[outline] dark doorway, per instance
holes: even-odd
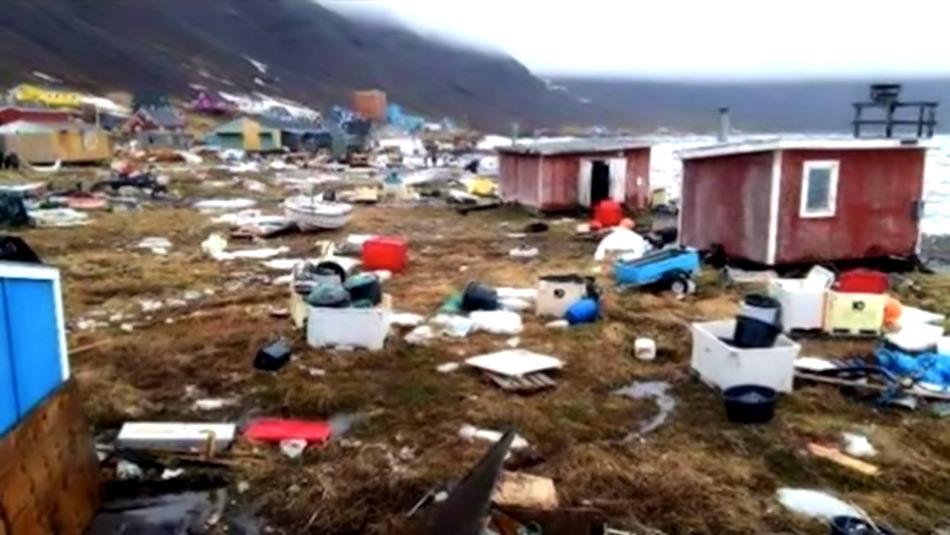
[[[591,180],[590,184],[591,190],[590,201],[591,199],[591,207],[595,206],[601,201],[610,198],[610,169],[608,163],[602,160],[592,160]]]

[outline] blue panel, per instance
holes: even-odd
[[[59,326],[56,319],[54,287],[52,281],[24,279],[5,279],[4,284],[4,295],[6,303],[16,393],[20,417],[28,413],[62,383],[62,375],[59,347]]]
[[[7,310],[3,299],[0,299],[0,436],[4,435],[18,420],[19,411],[16,402],[15,390],[7,323]],[[0,296],[2,296],[3,281],[0,281]]]

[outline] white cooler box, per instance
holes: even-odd
[[[833,273],[819,266],[814,266],[804,279],[774,279],[769,282],[769,295],[778,300],[782,308],[782,322],[784,331],[789,332],[793,330],[821,330],[824,326],[825,309],[827,292],[834,282],[835,278]]]
[[[379,350],[383,348],[390,329],[392,312],[391,298],[388,294],[383,296],[382,303],[375,308],[340,308],[308,307],[307,334],[308,345],[315,348],[341,346]]]
[[[723,389],[742,384],[755,384],[769,387],[781,392],[791,392],[793,388],[794,370],[794,361],[799,355],[801,346],[782,334],[778,336],[775,346],[768,348],[756,348],[748,349],[733,347],[722,340],[733,338],[736,323],[733,319],[692,324],[692,353],[691,366],[699,375],[704,382]]]
[[[562,318],[570,306],[588,296],[588,280],[580,276],[564,275],[566,276],[552,276],[542,277],[538,283],[537,288],[536,312],[537,316],[545,316]]]

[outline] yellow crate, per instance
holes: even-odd
[[[884,320],[884,311],[887,300],[887,294],[847,293],[828,291],[825,306],[824,331],[831,334],[862,335],[876,335],[880,333]]]

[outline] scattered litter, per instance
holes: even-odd
[[[497,431],[486,429],[480,429],[468,424],[464,424],[459,431],[459,436],[468,441],[473,441],[476,439],[492,443],[498,442],[502,438],[503,433]],[[511,444],[511,449],[516,450],[529,448],[530,446],[526,439],[516,434]]]
[[[267,191],[267,186],[263,182],[256,180],[248,179],[243,181],[243,188],[251,192],[258,193],[263,193]]]
[[[122,323],[119,328],[124,332],[133,332],[134,330],[134,325],[130,323]]]
[[[257,202],[252,199],[234,198],[236,199],[207,199],[198,201],[192,206],[200,211],[206,212],[225,211],[244,210],[256,206]]]
[[[245,438],[256,441],[267,442],[280,442],[286,439],[299,439],[307,443],[323,443],[329,440],[332,431],[329,423],[324,421],[315,421],[280,419],[260,419],[251,422],[244,431]]]
[[[164,255],[172,248],[172,243],[167,238],[161,237],[148,237],[143,239],[135,245],[136,248],[141,249],[149,249],[153,254]]]
[[[243,494],[250,490],[251,486],[247,481],[241,481],[237,483],[236,488],[239,494]]]
[[[521,312],[529,309],[532,307],[532,303],[524,299],[507,297],[509,298],[500,298],[498,302],[503,309],[515,312]]]
[[[139,300],[139,304],[142,310],[142,312],[147,313],[156,311],[161,309],[164,307],[164,303],[159,300],[155,300],[143,299]]]
[[[290,271],[294,269],[297,264],[305,261],[304,259],[298,258],[277,258],[262,262],[265,268],[276,271]]]
[[[807,447],[809,453],[817,457],[829,460],[847,468],[857,471],[866,475],[877,475],[879,472],[879,468],[872,464],[857,459],[843,453],[837,448],[823,446],[815,443],[809,443]]]
[[[533,373],[561,368],[564,363],[559,359],[550,356],[537,353],[524,349],[511,349],[469,358],[464,362],[468,365],[498,375],[515,377]]]
[[[468,317],[451,314],[439,314],[430,320],[432,324],[442,327],[442,331],[445,335],[456,338],[464,338],[472,331],[475,325],[473,320]]]
[[[804,370],[818,372],[834,369],[838,367],[834,363],[826,359],[820,357],[805,356],[794,359],[794,364],[795,370]]]
[[[308,367],[306,369],[308,374],[312,377],[321,377],[326,376],[326,371],[320,368]]]
[[[183,468],[165,468],[162,472],[160,478],[163,480],[170,480],[175,479],[184,475],[185,471]]]
[[[898,331],[889,333],[885,335],[887,341],[905,351],[916,352],[924,351],[930,349],[935,348],[940,340],[944,335],[944,328],[939,325],[932,325],[925,323],[909,323],[901,321],[902,326]]]
[[[89,219],[88,214],[69,208],[56,208],[52,209],[41,209],[31,210],[27,213],[37,227],[44,228],[53,228],[79,226],[87,224]]]
[[[405,336],[404,340],[411,345],[425,345],[435,338],[436,336],[431,326],[425,325],[417,326]]]
[[[621,227],[615,229],[600,242],[594,255],[594,260],[599,262],[605,259],[608,254],[623,254],[626,259],[633,259],[641,257],[645,254],[649,247],[648,243],[642,236],[631,230]]]
[[[414,327],[419,325],[424,320],[423,316],[413,313],[397,312],[390,315],[390,322],[394,325],[406,327]]]
[[[567,329],[570,325],[568,321],[564,319],[560,319],[558,320],[554,320],[549,322],[545,324],[545,327],[551,329]]]
[[[140,466],[130,461],[123,459],[119,459],[116,465],[116,477],[120,480],[136,480],[141,479],[145,476]]]
[[[845,453],[857,457],[871,457],[876,456],[877,452],[866,436],[854,433],[844,432],[840,434]]]
[[[217,233],[213,233],[201,243],[201,248],[204,253],[218,261],[226,261],[236,259],[258,259],[262,260],[275,257],[289,252],[289,247],[250,249],[234,251],[227,251],[228,243],[227,239]]]
[[[292,438],[290,439],[284,439],[279,441],[279,446],[281,453],[290,459],[296,459],[302,456],[308,445],[307,441],[303,439]]]
[[[194,410],[205,411],[212,411],[237,406],[239,400],[231,398],[203,398],[195,401],[192,406]]]
[[[821,491],[806,489],[780,488],[777,492],[777,497],[780,503],[792,512],[809,517],[828,521],[835,516],[848,516],[861,517],[865,516],[857,508],[829,494]]]
[[[437,366],[436,369],[439,373],[451,373],[456,371],[461,368],[461,364],[456,362],[447,362],[449,363],[444,363]]]
[[[489,311],[475,311],[470,313],[469,318],[473,323],[473,326],[476,331],[484,331],[495,334],[508,335],[513,335],[520,334],[523,329],[522,319],[517,313],[505,310],[493,310]]]
[[[234,439],[236,428],[235,424],[220,423],[136,422],[128,422],[123,425],[116,440],[118,446],[130,449],[150,449],[175,451],[203,450],[209,442],[214,443],[214,450],[222,450],[228,447]]]
[[[521,341],[519,337],[513,337],[506,340],[506,345],[511,348],[516,348],[520,346]]]
[[[500,506],[521,507],[535,510],[550,511],[559,507],[555,485],[552,479],[528,474],[503,471],[492,495],[492,502]]]
[[[535,247],[524,246],[520,246],[510,250],[508,255],[514,258],[527,259],[533,258],[539,256],[539,250]]]
[[[538,297],[538,292],[537,288],[519,288],[502,287],[494,289],[496,292],[499,299],[520,299],[530,301],[536,301]]]
[[[670,384],[664,381],[651,381],[643,382],[637,381],[628,386],[613,392],[613,394],[624,396],[634,399],[655,399],[659,411],[657,415],[648,421],[641,423],[638,430],[630,433],[624,438],[625,442],[641,437],[659,427],[665,422],[676,407],[676,400],[669,394]]]
[[[277,340],[266,345],[259,350],[256,355],[253,364],[256,369],[264,371],[276,371],[280,369],[289,362],[291,355],[291,351],[290,344],[285,340]]]
[[[656,357],[656,344],[654,340],[649,338],[636,338],[634,345],[634,354],[637,359],[645,361],[653,361]]]

